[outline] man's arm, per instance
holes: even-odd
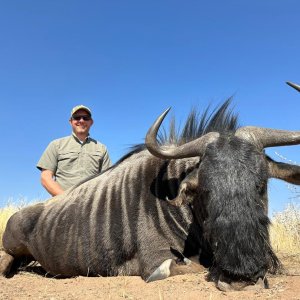
[[[58,153],[57,148],[56,141],[52,141],[47,147],[45,151],[43,153],[37,165],[37,167],[41,172],[41,183],[44,188],[53,196],[59,195],[59,194],[63,193],[63,190],[60,185],[56,182],[54,178],[57,167],[58,161]]]
[[[109,156],[108,151],[105,145],[104,151],[105,150],[104,154],[101,168],[100,172],[103,171],[104,171],[110,167],[111,167],[112,164]]]
[[[43,169],[41,172],[41,183],[44,188],[53,196],[55,196],[63,193],[64,191],[56,181],[54,181],[53,177],[54,175],[52,171]]]

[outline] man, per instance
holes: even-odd
[[[99,173],[110,167],[111,163],[106,146],[95,140],[89,136],[89,131],[93,123],[92,114],[90,109],[83,105],[78,105],[72,109],[71,113],[70,122],[72,129],[72,135],[55,140],[50,143],[42,155],[36,167],[41,170],[41,182],[44,188],[53,196],[63,193],[65,190],[86,178]]]

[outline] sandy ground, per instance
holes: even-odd
[[[42,274],[38,274],[38,268],[29,268],[25,271],[21,271],[9,279],[0,277],[0,299],[47,299],[51,300],[60,299],[161,299],[239,299],[279,299],[300,300],[300,254],[299,257],[284,257],[281,259],[285,267],[287,273],[284,275],[268,276],[270,288],[262,291],[222,292],[217,289],[214,284],[205,280],[206,270],[199,274],[179,275],[163,280],[150,283],[146,283],[139,277],[79,277],[67,279],[58,279],[46,277]]]

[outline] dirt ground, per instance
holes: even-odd
[[[70,299],[170,299],[210,299],[214,300],[225,299],[279,299],[300,300],[300,255],[291,257],[280,257],[285,269],[285,275],[268,276],[270,288],[262,291],[222,292],[217,289],[214,284],[205,280],[206,270],[199,274],[179,275],[163,280],[150,283],[146,283],[139,277],[79,277],[67,279],[60,279],[50,278],[37,272],[38,268],[29,268],[25,271],[21,271],[9,279],[0,277],[0,299],[47,299],[51,300]]]

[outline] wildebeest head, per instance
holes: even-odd
[[[153,155],[165,159],[177,159],[198,156],[200,161],[199,167],[187,176],[180,184],[177,197],[169,202],[175,205],[190,204],[193,208],[195,217],[203,229],[204,238],[210,246],[213,257],[210,278],[218,283],[218,287],[223,290],[234,289],[241,289],[246,286],[258,284],[267,285],[264,279],[267,271],[275,271],[279,269],[280,263],[270,245],[268,227],[270,222],[266,213],[267,209],[267,182],[270,177],[274,177],[299,184],[299,179],[293,178],[293,166],[275,162],[265,155],[264,149],[268,147],[300,144],[300,132],[295,132],[254,127],[241,127],[234,131],[221,132],[209,132],[197,139],[177,147],[162,147],[158,144],[156,136],[159,128],[169,109],[158,118],[148,132],[146,138],[146,146]]]

